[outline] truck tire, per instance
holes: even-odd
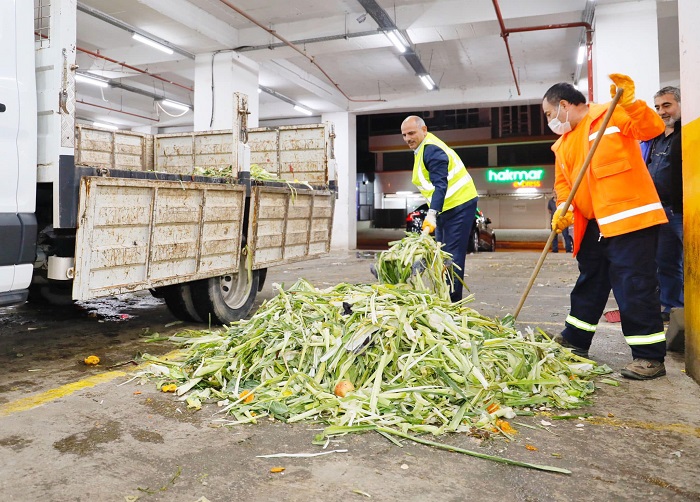
[[[493,235],[492,238],[491,245],[489,249],[490,252],[495,252],[496,250],[496,246],[497,240],[495,235]]]
[[[177,318],[183,321],[190,322],[203,322],[203,320],[198,314],[194,306],[190,283],[185,283],[157,288],[155,296],[163,298],[170,312]]]
[[[250,278],[245,268],[241,267],[239,274],[230,274],[197,281],[191,285],[192,297],[194,306],[199,316],[203,321],[218,324],[227,324],[245,318],[251,310],[258,290],[260,271],[254,270]]]

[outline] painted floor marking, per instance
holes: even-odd
[[[72,394],[80,390],[108,382],[120,377],[125,377],[127,374],[142,369],[156,361],[148,361],[128,371],[111,371],[90,376],[86,378],[51,389],[38,394],[19,399],[0,405],[0,417],[4,417],[19,412],[31,409]],[[172,359],[183,352],[176,350],[159,357],[158,359],[163,360]]]

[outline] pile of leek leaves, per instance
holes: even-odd
[[[162,385],[177,383],[177,393],[190,407],[199,409],[204,402],[217,402],[226,424],[250,423],[268,416],[291,423],[309,419],[329,424],[327,434],[361,430],[377,430],[383,434],[408,434],[486,431],[508,433],[502,422],[524,408],[547,406],[566,409],[583,406],[595,388],[592,377],[611,370],[575,355],[554,342],[541,330],[515,331],[512,317],[491,320],[468,306],[471,297],[456,303],[449,302],[449,257],[430,236],[414,234],[396,242],[377,258],[378,284],[340,284],[321,291],[302,279],[289,287],[276,286],[279,294],[264,303],[250,319],[237,322],[220,331],[183,331],[170,339],[184,347],[182,358],[170,362],[146,355],[152,362],[145,374]],[[341,398],[332,391],[340,380],[350,380],[356,389]]]

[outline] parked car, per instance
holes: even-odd
[[[475,214],[475,224],[472,230],[469,241],[468,252],[487,251],[491,252],[495,251],[497,239],[494,230],[489,226],[491,222],[490,218],[484,216],[483,212],[478,207]],[[406,231],[411,232],[421,232],[422,225],[428,210],[428,204],[422,204],[409,213],[406,218]]]

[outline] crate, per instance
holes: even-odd
[[[77,124],[75,128],[75,165],[133,171],[146,171],[153,170],[153,136],[146,134],[128,131],[113,131]]]
[[[327,190],[310,190],[281,187],[256,186],[252,188],[250,205],[251,213],[248,230],[248,245],[253,257],[253,268],[256,269],[304,260],[325,254],[330,251],[335,193]]]
[[[245,207],[245,186],[236,185],[101,177],[82,177],[80,189],[80,225],[77,232],[75,279],[73,287],[73,299],[83,300],[192,281],[220,275],[237,273],[239,268]]]
[[[197,174],[197,168],[210,172],[212,176],[226,176],[237,177],[239,169],[237,154],[234,150],[234,138],[232,130],[218,130],[216,131],[204,131],[185,133],[162,134],[154,136],[154,169],[159,172],[190,175]]]
[[[251,153],[251,164],[256,164],[283,180],[292,181],[296,180],[319,186],[326,186],[329,181],[329,153],[332,148],[329,144],[331,140],[330,126],[326,124],[313,124],[298,126],[285,126],[277,128],[257,128],[248,130],[248,142]]]

